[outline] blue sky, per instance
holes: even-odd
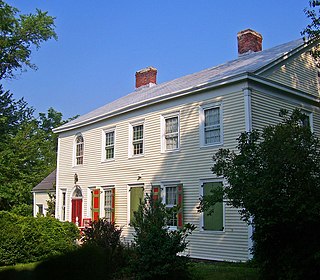
[[[38,112],[46,112],[49,107],[62,112],[65,118],[79,114],[81,115],[134,91],[135,82],[134,77],[136,71],[151,65],[158,69],[157,82],[161,83],[220,64],[237,57],[237,32],[249,27],[261,33],[263,37],[263,48],[266,49],[301,37],[300,32],[309,22],[302,10],[308,5],[308,0],[270,0],[266,1],[246,0],[187,0],[183,1],[173,0],[141,0],[137,1],[127,0],[97,0],[93,1],[75,0],[6,0],[7,3],[18,8],[23,13],[32,13],[38,8],[56,17],[56,31],[58,35],[58,41],[45,42],[39,50],[32,53],[32,61],[39,67],[37,71],[29,70],[15,79],[4,82],[4,87],[12,92],[17,100],[22,97]]]

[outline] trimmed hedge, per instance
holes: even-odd
[[[41,217],[37,218],[31,217],[24,217],[0,210],[0,265],[9,265],[19,263],[25,263],[41,261],[53,256],[68,253],[76,248],[75,241],[79,236],[79,230],[74,224],[67,222],[62,222],[50,217]]]

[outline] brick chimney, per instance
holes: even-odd
[[[247,29],[242,31],[238,32],[237,36],[238,42],[238,53],[239,55],[244,54],[250,52],[258,52],[262,50],[262,39],[263,39],[261,34],[255,31],[250,29]]]
[[[136,83],[136,89],[137,89],[143,86],[150,86],[156,84],[157,69],[153,67],[150,66],[146,68],[140,70],[135,73]]]

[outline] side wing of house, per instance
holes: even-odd
[[[211,171],[213,154],[223,147],[234,149],[236,145],[236,139],[245,128],[245,116],[244,93],[242,89],[246,87],[245,82],[206,91],[153,105],[81,128],[61,133],[59,137],[59,147],[56,214],[58,219],[72,221],[83,227],[83,219],[95,219],[99,217],[105,217],[123,227],[123,235],[126,240],[132,240],[133,228],[129,225],[140,199],[153,188],[167,205],[167,208],[182,203],[182,211],[173,217],[169,224],[174,229],[184,223],[196,224],[197,228],[190,238],[189,254],[196,258],[220,260],[243,261],[249,258],[249,234],[247,225],[240,218],[237,209],[231,208],[225,203],[221,203],[212,217],[198,212],[199,197],[218,185],[225,183],[224,178],[217,178]]]
[[[318,101],[319,97],[319,85],[318,70],[315,61],[311,55],[309,50],[303,50],[268,69],[258,75],[273,83],[271,88],[269,84],[252,84],[251,102],[252,108],[252,129],[260,129],[271,124],[275,124],[281,121],[279,115],[280,109],[286,109],[291,111],[295,108],[300,108],[309,118],[311,129],[320,137],[320,114]]]

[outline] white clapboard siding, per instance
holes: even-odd
[[[116,218],[116,223],[123,227],[123,237],[127,240],[132,240],[133,229],[127,225],[127,186],[132,183],[138,183],[137,179],[138,175],[143,175],[139,183],[144,183],[146,192],[150,191],[151,184],[159,184],[164,181],[180,181],[184,187],[184,222],[189,222],[195,224],[197,228],[190,238],[190,255],[198,258],[243,261],[248,258],[248,234],[247,225],[242,221],[236,209],[226,206],[225,211],[225,232],[208,232],[200,229],[200,221],[201,215],[197,210],[200,192],[200,180],[216,178],[210,169],[213,163],[212,156],[221,146],[200,148],[199,131],[199,107],[210,102],[222,104],[223,124],[223,147],[234,149],[236,145],[236,139],[245,128],[244,105],[242,86],[233,86],[218,90],[204,92],[167,102],[165,102],[129,113],[76,130],[60,134],[60,148],[58,189],[67,188],[67,219],[71,220],[70,201],[74,184],[73,179],[74,174],[77,173],[79,179],[77,183],[83,191],[83,217],[91,217],[89,187],[98,187],[110,185],[114,185],[116,189]],[[161,153],[161,115],[178,111],[180,118],[180,151],[169,153]],[[144,121],[144,157],[128,157],[129,133],[129,124],[138,121]],[[115,153],[115,160],[101,162],[103,129],[115,128],[116,132]],[[81,133],[84,138],[84,165],[73,167],[72,152],[76,133]]]

